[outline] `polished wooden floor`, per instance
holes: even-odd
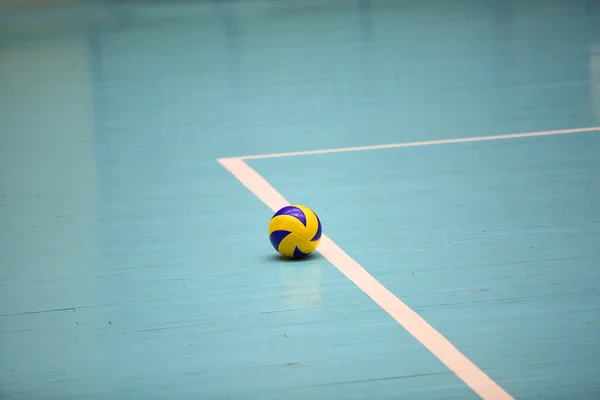
[[[0,399],[40,400],[61,399],[326,399],[472,399],[476,392],[319,253],[303,262],[286,262],[275,255],[266,233],[272,211],[218,162],[218,158],[567,130],[565,134],[463,142],[246,160],[249,165],[290,201],[308,205],[319,214],[325,234],[398,298],[406,303],[502,388],[516,399],[600,399],[600,129],[576,133],[575,129],[600,127],[600,2],[592,0],[479,0],[183,1],[52,1],[5,2],[0,8]]]

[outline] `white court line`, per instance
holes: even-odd
[[[477,137],[437,140],[379,145],[354,147],[331,149],[307,151],[245,156],[235,158],[247,160],[252,159],[259,159],[285,157],[293,156],[310,155],[371,150],[411,147],[473,142],[522,138],[542,136],[559,135],[586,132],[600,131],[600,127],[589,127],[587,128],[582,128],[536,132]]]
[[[329,238],[323,234],[318,250],[325,258],[382,308],[456,375],[469,387],[482,398],[488,400],[512,400],[513,398],[457,349],[447,339],[379,282]],[[260,175],[240,158],[229,158],[217,160],[245,186],[274,211],[291,204]]]
[[[330,239],[323,234],[318,251],[333,265],[391,316],[455,374],[469,387],[482,398],[488,400],[508,400],[513,398],[457,349],[442,335],[380,283]],[[218,159],[218,161],[245,186],[274,211],[290,203],[268,183],[264,178],[242,160],[305,155],[312,155],[345,152],[434,145],[499,140],[600,131],[600,127],[570,129],[490,136],[379,145],[261,155]]]

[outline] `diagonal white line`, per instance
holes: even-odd
[[[324,257],[393,318],[417,340],[444,364],[469,387],[482,398],[488,400],[513,400],[511,396],[464,355],[447,339],[379,282],[345,252],[326,235],[322,235],[318,250]],[[245,186],[275,212],[290,203],[257,172],[249,166],[240,158],[230,158],[217,160]]]

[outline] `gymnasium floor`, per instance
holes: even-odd
[[[44,400],[61,399],[351,400],[356,399],[600,399],[600,2],[595,0],[317,0],[141,1],[28,0],[3,2],[0,17],[0,399]],[[305,204],[318,212],[325,234],[319,253],[298,263],[278,258],[267,239],[267,226],[274,209],[286,202]]]

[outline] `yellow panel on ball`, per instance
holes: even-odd
[[[269,225],[269,235],[271,243],[278,252],[283,255],[290,258],[300,258],[305,257],[315,251],[320,241],[322,232],[321,222],[316,214],[310,208],[300,205],[289,205],[281,209],[274,214]]]

